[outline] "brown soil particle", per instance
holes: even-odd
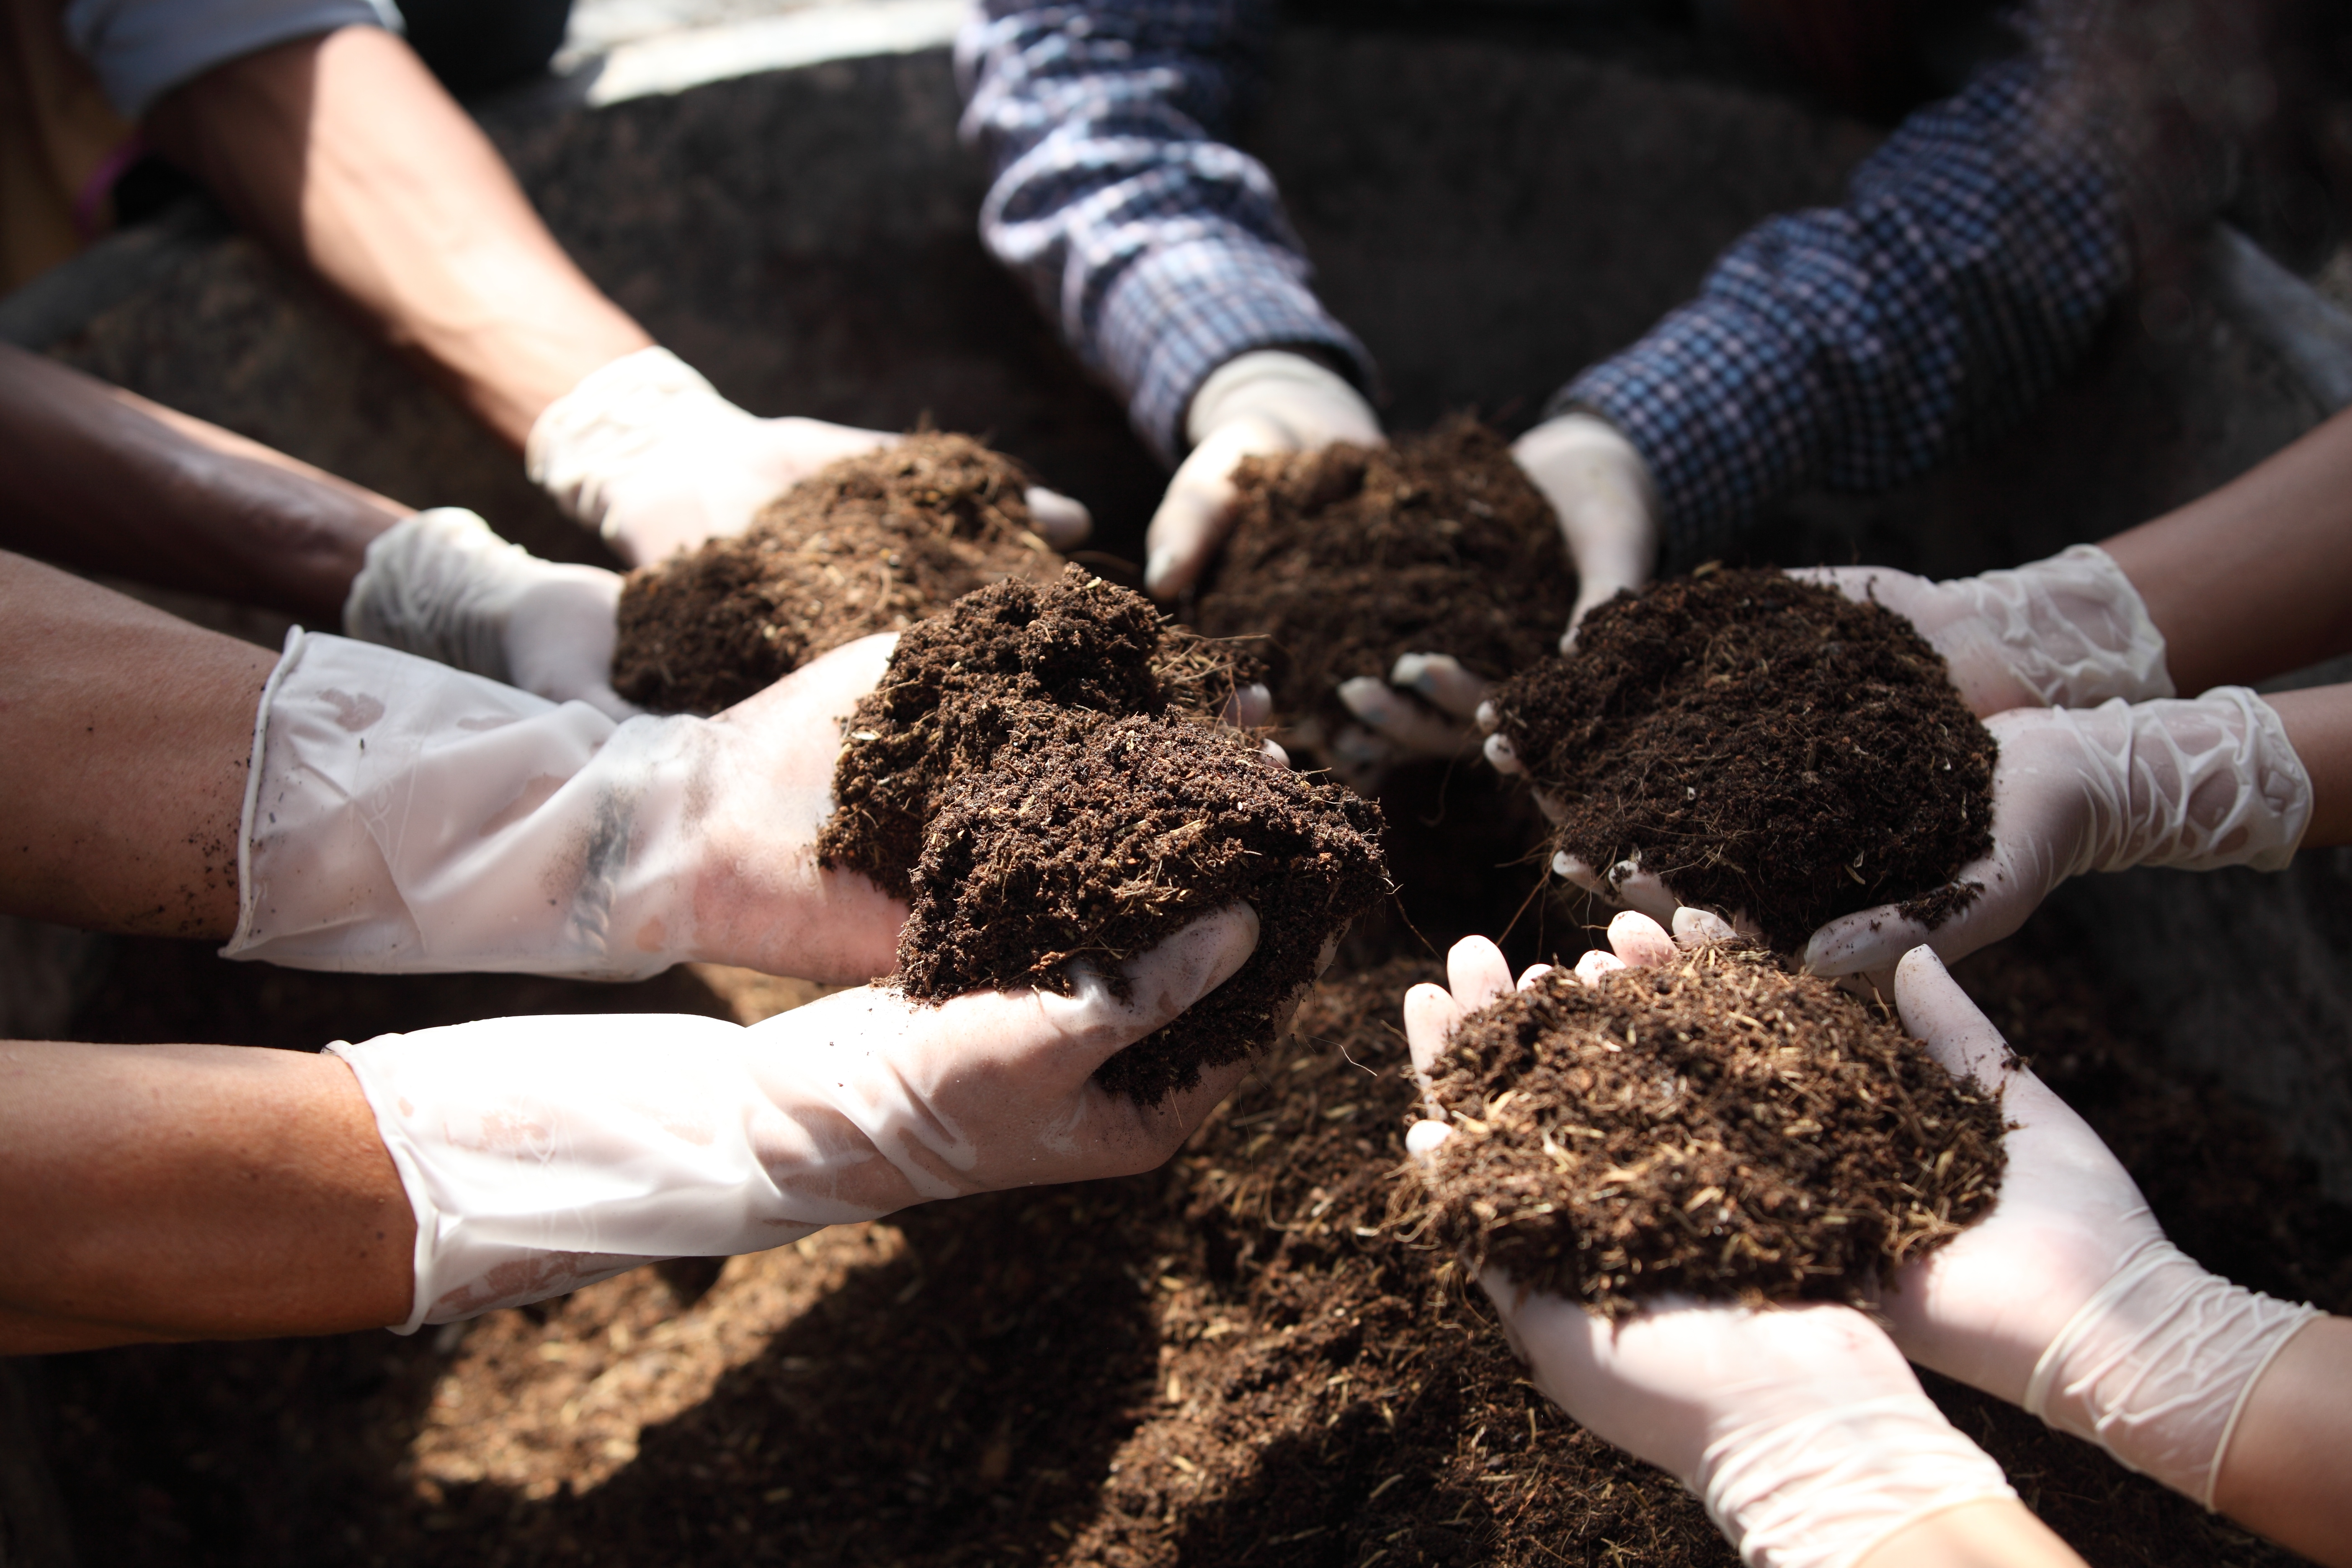
[[[1575,650],[1516,677],[1494,694],[1499,721],[1535,784],[1565,806],[1552,843],[1601,871],[1629,862],[1663,879],[1684,902],[1747,914],[1776,948],[1794,949],[1825,921],[1865,907],[1931,895],[1990,847],[1990,783],[1997,745],[1952,689],[1943,661],[1906,621],[1882,607],[1767,570],[1739,570],[1663,582],[1596,608],[1583,623]],[[1929,911],[1948,916],[1963,895],[1946,895]]]
[[[1247,458],[1236,470],[1237,523],[1196,601],[1195,624],[1210,637],[1265,637],[1277,712],[1286,721],[1345,722],[1334,688],[1353,676],[1386,678],[1399,654],[1447,652],[1481,678],[1498,679],[1552,654],[1575,599],[1575,581],[1552,512],[1497,435],[1466,416],[1381,448],[1339,445],[1292,457]]]
[[[1027,984],[1069,993],[1068,962],[1089,961],[1122,993],[1127,982],[1114,966],[1213,909],[1247,901],[1261,918],[1259,942],[1244,966],[1182,1016],[1106,1062],[1096,1076],[1105,1088],[1150,1104],[1198,1082],[1201,1068],[1236,1060],[1268,1044],[1352,918],[1386,893],[1379,807],[1337,785],[1315,784],[1267,758],[1253,737],[1227,727],[1027,705],[985,770],[966,774],[947,791],[927,829],[896,979],[914,996],[930,999]]]
[[[1560,970],[1465,1018],[1433,1079],[1433,1093],[1455,1130],[1433,1160],[1436,1231],[1475,1267],[1488,1265],[1613,1317],[1664,1291],[1745,1300],[1836,1299],[1860,1302],[1901,1263],[1932,1250],[1990,1208],[2004,1163],[1998,1103],[1954,1080],[1917,1042],[1828,981],[1787,972],[1760,950],[1728,944],[1696,951],[1677,966],[1612,972],[1590,986]]]
[[[1029,705],[1121,716],[1213,718],[1222,713],[1237,688],[1260,678],[1256,661],[1166,622],[1144,598],[1070,566],[1044,586],[1014,579],[970,595],[901,635],[881,684],[856,708],[835,773],[835,811],[817,839],[822,864],[861,871],[898,896],[909,898],[925,828],[952,781],[989,766]]]
[[[718,539],[628,575],[620,602],[613,682],[620,695],[656,711],[715,712],[744,700],[824,652],[870,634],[902,630],[972,590],[1010,578],[1051,581],[1063,563],[1030,529],[1025,490],[1034,479],[1021,465],[964,436],[918,433],[876,451],[835,462],[780,498],[740,536]]]

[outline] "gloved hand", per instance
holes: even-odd
[[[1307,450],[1341,441],[1373,447],[1383,441],[1378,416],[1346,379],[1301,354],[1270,350],[1242,353],[1213,371],[1195,393],[1187,414],[1187,434],[1193,448],[1177,469],[1147,531],[1146,588],[1155,597],[1170,599],[1195,583],[1233,526],[1233,470],[1241,458]]]
[[[1948,1070],[2000,1097],[2008,1163],[1992,1213],[1941,1247],[1902,1270],[1880,1304],[1896,1342],[1910,1359],[2025,1408],[2053,1426],[2097,1444],[2128,1468],[2149,1475],[2210,1508],[2239,1410],[2273,1357],[2318,1311],[2243,1289],[2209,1273],[2167,1241],[2134,1183],[2088,1126],[2026,1068],[1927,948],[1912,949],[1897,965],[1893,990],[1905,1025]]]
[[[1879,566],[1793,570],[1789,575],[1836,588],[1856,602],[1876,602],[1910,620],[1951,667],[1952,679],[1979,718],[2023,705],[2090,709],[2116,697],[2132,702],[2175,696],[2166,662],[2166,645],[2133,584],[2107,553],[2095,545],[2075,545],[2043,562],[1939,583]]]
[[[2021,707],[1995,714],[1986,723],[2000,747],[1993,778],[1993,850],[1955,879],[1983,889],[1975,900],[1931,931],[1889,904],[1843,917],[1816,931],[1804,951],[1807,968],[1830,976],[1884,970],[1923,942],[1949,961],[2014,932],[2049,893],[2070,876],[2144,866],[2200,871],[2238,865],[2275,871],[2288,865],[2311,817],[2313,786],[2274,710],[2247,688],[2222,687],[2193,700],[2160,700],[2130,705],[2116,698],[2092,710]]]
[[[1563,654],[1573,647],[1576,628],[1591,607],[1650,581],[1660,548],[1654,489],[1646,464],[1630,442],[1610,423],[1591,414],[1570,412],[1533,427],[1514,443],[1513,456],[1550,504],[1558,519],[1579,580],[1578,595],[1559,643]]]
[[[726,401],[705,378],[667,350],[648,347],[595,370],[541,414],[526,440],[526,470],[570,516],[598,530],[631,564],[649,564],[716,536],[741,532],[761,508],[829,463],[888,444],[893,436],[800,417],[760,418]],[[1081,503],[1040,487],[1026,496],[1040,535],[1059,549],[1084,539],[1091,522]]]
[[[1108,1057],[1163,1026],[1238,971],[1256,944],[1258,919],[1239,904],[1202,918],[1125,966],[1132,999],[1118,1003],[1099,972],[1073,963],[1074,996],[1034,991],[980,994],[927,1006],[876,986],[838,993],[749,1028],[706,1017],[639,1016],[495,1019],[331,1047],[356,1073],[417,1218],[413,1309],[399,1332],[560,1294],[656,1258],[753,1252],[790,1242],[825,1225],[876,1218],[920,1202],[995,1189],[1129,1174],[1161,1163],[1247,1068],[1243,1062],[1206,1072],[1196,1089],[1150,1108],[1106,1093],[1090,1077]]]
[[[1548,1397],[1601,1436],[1667,1470],[1695,1492],[1748,1564],[1797,1568],[1849,1564],[1918,1520],[1965,1503],[2015,1497],[1997,1465],[1948,1423],[1885,1334],[1852,1308],[1823,1304],[1765,1310],[1667,1296],[1614,1325],[1559,1297],[1524,1289],[1491,1267],[1479,1276],[1514,1346]],[[1473,937],[1449,953],[1450,989],[1416,985],[1404,1001],[1408,1040],[1423,1083],[1456,1023],[1508,988],[1508,969],[1493,943]],[[1676,942],[1646,917],[1626,913],[1610,927],[1615,955],[1589,953],[1579,973],[1671,960]],[[1687,910],[1675,922],[1682,941],[1720,940],[1727,931],[1709,915]],[[1407,1147],[1425,1156],[1451,1133],[1434,1118],[1412,1128]]]
[[[493,533],[478,515],[463,509],[445,508],[418,512],[372,541],[343,608],[343,625],[350,637],[408,652],[516,687],[553,701],[583,700],[617,721],[643,711],[619,697],[609,682],[621,576],[595,567],[543,561]]]
[[[835,650],[715,719],[642,716],[619,723],[583,703],[555,703],[389,648],[296,630],[262,696],[241,828],[238,925],[224,954],[313,969],[408,973],[481,970],[635,979],[694,958],[828,982],[853,983],[890,970],[906,908],[864,877],[817,867],[814,841],[827,813],[841,722],[884,672],[895,639],[879,635]]]

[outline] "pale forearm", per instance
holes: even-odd
[[[148,116],[147,132],[161,151],[190,170],[275,247],[313,269],[392,344],[415,355],[496,431],[519,448],[538,414],[593,369],[652,343],[642,328],[593,286],[548,232],[494,148],[400,38],[376,28],[354,27],[261,51],[210,71],[165,97]]]
[[[2251,684],[2352,649],[2352,620],[2344,608],[2352,599],[2352,411],[2338,416],[2240,479],[2166,515],[2105,542],[2102,546],[2132,581],[2166,640],[2168,662],[2176,689],[2189,696],[2221,684]]]
[[[2223,1462],[2214,1498],[2216,1509],[2271,1539],[2332,1568],[2352,1563],[2352,1320],[2328,1316],[2310,1322],[2282,1348],[2248,1396]]]
[[[238,1047],[0,1043],[0,1355],[142,1341],[331,1332],[401,1322],[408,1313],[415,1238],[414,1215],[351,1070],[335,1058]]]
[[[410,509],[267,447],[19,350],[0,345],[0,469],[10,476],[10,495],[0,513],[0,546],[83,570],[281,609],[317,625],[332,627],[370,542]]]
[[[1883,1541],[1858,1560],[1853,1568],[2083,1568],[2083,1560],[2019,1500],[1989,1500],[1963,1505],[1923,1519]]]
[[[0,556],[0,753],[11,761],[1,772],[0,910],[98,930],[220,939],[234,928],[237,909],[236,854],[256,708],[276,658],[271,651],[214,633],[18,555]]]

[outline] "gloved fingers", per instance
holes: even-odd
[[[1578,979],[1588,985],[1595,984],[1602,975],[1632,967],[1614,953],[1593,948],[1581,955],[1573,972]]]
[[[2116,1162],[2085,1123],[2017,1058],[2000,1032],[1950,975],[1940,958],[1924,944],[1908,952],[1895,968],[1894,995],[1906,1029],[1926,1042],[1931,1054],[1954,1076],[1970,1079],[1981,1090],[2001,1094],[2004,1120],[2012,1125],[2009,1139],[2013,1172],[2030,1179],[2041,1151],[2053,1141],[2065,1145],[2075,1166],[2108,1169],[2127,1183]],[[2046,1135],[2021,1139],[2023,1131]]]
[[[1351,789],[1367,796],[1377,795],[1389,769],[1406,757],[1403,749],[1386,736],[1356,723],[1344,723],[1331,730],[1326,738],[1326,751],[1332,773]]]
[[[1374,677],[1355,677],[1340,683],[1336,689],[1343,704],[1372,732],[1387,743],[1395,756],[1444,757],[1454,755],[1470,746],[1477,738],[1466,725],[1451,720]]]
[[[1538,963],[1531,966],[1522,973],[1516,984],[1516,989],[1523,992],[1528,990],[1546,976],[1555,972],[1557,966],[1548,963]]]
[[[789,705],[812,702],[825,710],[824,717],[838,725],[848,721],[859,699],[875,689],[887,672],[898,633],[878,633],[836,647],[791,672],[774,684],[717,716],[714,722],[759,723],[762,715]]]
[[[1024,498],[1030,512],[1032,530],[1056,551],[1066,551],[1085,542],[1091,535],[1092,524],[1090,510],[1078,500],[1041,486],[1033,486],[1026,489]]]
[[[1112,1055],[1170,1023],[1238,971],[1255,950],[1259,933],[1259,916],[1247,903],[1235,903],[1205,915],[1178,931],[1151,950],[1119,964],[1130,989],[1127,1001],[1116,999],[1104,977],[1083,961],[1069,965],[1076,994],[1066,997],[1047,991],[1029,994],[1039,1016],[1055,1034],[1049,1054],[1070,1077],[1084,1079]]]
[[[1455,942],[1447,956],[1448,984],[1454,998],[1466,1013],[1483,1006],[1511,991],[1512,980],[1507,960],[1493,942],[1475,935]]]
[[[1682,903],[1654,874],[1640,870],[1633,861],[1621,862],[1603,874],[1575,855],[1560,852],[1553,857],[1553,871],[1581,889],[1607,901],[1644,914],[1663,927],[1672,921]]]
[[[1235,490],[1231,473],[1244,456],[1278,454],[1296,449],[1296,442],[1281,426],[1261,416],[1241,416],[1208,434],[1179,466],[1147,530],[1146,589],[1154,598],[1171,599],[1195,583],[1231,530]]]
[[[1798,581],[1833,589],[1854,603],[1880,603],[1896,613],[1907,615],[1907,608],[1924,589],[1933,589],[1934,584],[1914,574],[1881,566],[1855,565],[1848,566],[1815,566],[1787,569],[1785,574]]]
[[[1222,717],[1225,723],[1241,729],[1256,729],[1265,727],[1273,721],[1273,702],[1270,689],[1263,683],[1252,683],[1237,689],[1226,703]]]
[[[1947,962],[1954,962],[2013,933],[2024,923],[2042,897],[2042,879],[2024,875],[2007,845],[1997,844],[1994,854],[1962,869],[1953,880],[1959,885],[1975,884],[1980,890],[1971,902],[1934,927],[1893,904],[1873,907],[1830,921],[1811,935],[1801,958],[1804,969],[1830,978],[1892,970],[1906,953],[1924,943]]]
[[[1680,956],[1679,951],[1665,927],[1647,914],[1629,909],[1613,916],[1606,931],[1612,952],[1629,966],[1640,968],[1659,967],[1672,963]]]
[[[1676,910],[1672,917],[1671,929],[1675,944],[1685,948],[1730,941],[1738,934],[1734,925],[1711,910],[1685,906]]]
[[[1412,690],[1440,710],[1465,723],[1478,721],[1487,706],[1486,700],[1493,684],[1469,672],[1452,655],[1407,652],[1398,657],[1389,676],[1391,685]]]

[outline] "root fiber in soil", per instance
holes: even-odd
[[[743,700],[824,652],[874,633],[902,630],[977,588],[1009,578],[1051,582],[1063,562],[1030,528],[1025,491],[1034,479],[1020,464],[961,435],[923,433],[830,465],[773,501],[744,534],[719,539],[627,575],[620,602],[612,679],[619,694],[656,711],[712,713]]]
[[[649,1269],[443,1332],[148,1347],[39,1358],[47,1446],[85,1563],[305,1568],[326,1558],[368,1568],[675,1568],[714,1562],[957,1568],[1333,1568],[1447,1566],[1738,1568],[1695,1497],[1568,1421],[1529,1387],[1484,1303],[1394,1177],[1416,1094],[1396,1026],[1402,992],[1442,969],[1407,963],[1325,979],[1298,1015],[1299,1052],[1254,1072],[1165,1169],[1131,1178],[934,1204],[716,1268]],[[2122,1158],[2175,1241],[2207,1266],[2270,1293],[2352,1310],[2352,1215],[2231,1096],[2157,1057],[2084,951],[2045,912],[2018,940],[1957,966],[1973,997]],[[557,1002],[523,977],[320,975],[224,962],[196,945],[144,941],[75,1038],[209,1038],[297,1046],[481,1015],[487,984],[517,986],[516,1012]],[[2011,1406],[1930,1374],[1922,1381],[1950,1418],[2002,1465],[2028,1505],[2090,1561],[2115,1568],[2288,1568],[2298,1560]],[[582,1005],[679,1010],[676,974],[641,985],[572,985]]]
[[[1400,653],[1446,652],[1483,679],[1500,679],[1554,653],[1574,601],[1576,584],[1552,511],[1495,433],[1466,416],[1381,448],[1339,445],[1290,457],[1246,458],[1235,471],[1238,519],[1199,595],[1193,619],[1204,635],[1263,638],[1278,716],[1288,724],[1312,720],[1325,731],[1349,717],[1334,694],[1338,683],[1360,675],[1385,679]]]
[[[1900,616],[1769,570],[1737,570],[1662,582],[1595,608],[1583,622],[1574,651],[1519,674],[1493,695],[1499,723],[1536,785],[1565,807],[1552,844],[1603,873],[1628,863],[1662,879],[1684,902],[1748,916],[1775,948],[1794,950],[1825,920],[1881,903],[1933,898],[1924,913],[1948,917],[1972,893],[1947,890],[1961,867],[1990,849],[1994,742],[1951,686],[1942,659]]]
[[[1464,1019],[1433,1077],[1433,1092],[1454,1130],[1432,1160],[1435,1231],[1475,1267],[1493,1263],[1513,1278],[1616,1318],[1664,1291],[1748,1300],[1827,1299],[1861,1302],[1902,1263],[1925,1255],[1990,1209],[2004,1164],[1999,1103],[1954,1080],[1915,1039],[1827,980],[1789,973],[1760,949],[1731,944],[1697,949],[1676,966],[1612,971],[1589,985],[1562,969]]]
[[[1048,587],[1013,580],[974,594],[903,635],[881,684],[856,709],[835,773],[835,812],[818,840],[824,863],[860,870],[912,902],[895,981],[927,1001],[1008,985],[1071,986],[1065,964],[1086,960],[1122,988],[1118,965],[1221,904],[1247,900],[1261,917],[1259,944],[1247,963],[1200,1005],[1103,1066],[1100,1083],[1149,1104],[1196,1083],[1202,1068],[1235,1060],[1264,1046],[1351,919],[1387,891],[1377,805],[1273,763],[1254,737],[1215,721],[1237,686],[1257,674],[1251,662],[1162,619],[1144,599],[1073,568]]]
[[[950,788],[928,826],[896,978],[911,995],[929,999],[1025,985],[1069,991],[1068,962],[1089,961],[1119,990],[1126,983],[1117,966],[1200,916],[1235,901],[1250,903],[1261,920],[1258,944],[1241,970],[1180,1017],[1108,1060],[1096,1074],[1104,1088],[1150,1104],[1196,1084],[1202,1068],[1237,1060],[1269,1044],[1351,920],[1387,892],[1378,806],[1336,785],[1315,784],[1267,758],[1253,737],[1225,726],[1045,709],[1027,714],[989,765]]]

